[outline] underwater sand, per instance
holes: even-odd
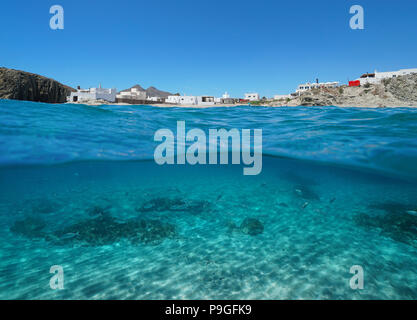
[[[371,214],[383,218],[390,214],[411,216],[402,207],[395,211],[395,203],[416,205],[417,189],[415,184],[373,174],[337,167],[281,158],[264,157],[263,174],[254,177],[242,176],[242,166],[158,166],[151,161],[123,162],[79,162],[46,166],[11,167],[0,169],[0,276],[0,299],[413,299],[417,298],[417,230],[403,239],[396,237],[396,229],[379,225],[371,226],[359,222]],[[156,221],[174,226],[175,233],[153,239],[133,242],[126,238],[119,238],[104,244],[99,243],[109,234],[96,232],[97,242],[85,239],[85,235],[66,235],[63,240],[47,237],[58,231],[88,221],[100,221],[100,209],[120,224],[139,219]],[[65,289],[60,291],[49,289],[49,267],[60,264],[64,269]],[[351,290],[349,268],[354,265],[361,265],[365,270],[364,290]],[[255,235],[246,234],[239,226],[247,217],[259,220],[264,226],[263,232]],[[43,222],[41,237],[34,229],[16,228],[16,222],[31,218]]]

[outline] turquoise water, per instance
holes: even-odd
[[[0,299],[417,299],[417,109],[277,108],[249,107],[201,109],[161,109],[148,106],[112,106],[52,105],[0,100]],[[152,157],[157,143],[152,140],[155,130],[169,127],[175,132],[176,120],[185,120],[187,128],[263,129],[263,170],[259,176],[243,176],[241,165],[203,166],[157,166]],[[51,290],[49,268],[58,264],[64,268],[64,290]],[[350,269],[355,264],[364,268],[364,289],[355,291],[350,288]]]

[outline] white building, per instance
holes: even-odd
[[[137,88],[132,88],[126,91],[123,91],[118,94],[117,94],[116,98],[122,100],[129,100],[144,101],[147,99],[146,95],[146,91],[141,91]]]
[[[291,94],[286,94],[288,95],[274,95],[274,98],[272,99],[276,100],[280,100],[289,99],[291,98]]]
[[[146,99],[147,101],[156,102],[162,103],[165,102],[165,98],[161,97],[147,97]]]
[[[86,102],[91,101],[104,100],[110,102],[114,102],[116,101],[117,89],[102,89],[100,84],[99,88],[94,88],[84,89],[78,88],[77,92],[72,92],[70,96],[66,98],[68,102]]]
[[[189,105],[198,105],[205,106],[214,105],[215,103],[215,98],[211,96],[168,96],[165,102],[168,103],[172,104]]]
[[[235,103],[237,99],[231,98],[229,94],[226,92],[221,96],[223,97],[218,97],[214,98],[215,105],[216,104],[235,104]]]
[[[323,83],[309,83],[301,84],[297,87],[296,92],[297,93],[299,94],[313,89],[322,88],[336,88],[339,84],[339,82],[327,82]]]
[[[187,105],[197,105],[198,103],[197,97],[195,96],[168,96],[166,100],[166,103],[174,104]]]
[[[179,102],[177,103],[184,105],[197,105],[198,101],[196,96],[180,96],[179,98]]]
[[[363,74],[360,78],[355,80],[357,81],[359,80],[361,85],[368,83],[375,84],[373,83],[378,83],[385,79],[394,78],[401,76],[412,74],[417,74],[417,68],[413,68],[415,69],[402,69],[397,71],[381,72],[376,71],[372,73]]]
[[[174,95],[176,96],[168,96],[166,100],[165,101],[166,103],[173,104],[179,104],[180,102],[180,96]]]
[[[198,96],[197,99],[197,104],[203,106],[208,106],[215,105],[215,98],[212,96]]]
[[[258,101],[260,100],[259,95],[258,93],[245,93],[245,98],[244,98],[245,100],[254,101]]]

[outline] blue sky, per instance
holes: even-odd
[[[163,90],[196,95],[207,94],[219,96],[226,90],[234,96],[242,96],[245,92],[254,91],[264,96],[291,93],[299,83],[316,80],[346,82],[375,69],[382,71],[417,67],[417,0],[326,0],[306,1],[184,0],[109,1],[89,0],[34,0],[18,1],[1,1],[0,8],[0,65],[48,76],[71,86],[92,87],[101,83],[103,87],[115,87],[121,90],[138,83],[145,87],[153,85]],[[56,3],[64,7],[65,29],[54,31],[49,28],[49,8]],[[356,3],[364,7],[365,13],[365,30],[351,30],[349,8]]]

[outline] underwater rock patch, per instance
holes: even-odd
[[[166,198],[158,197],[145,202],[142,206],[136,209],[136,211],[144,213],[153,212],[162,212],[166,211],[175,212],[185,212],[189,213],[193,215],[198,215],[210,209],[211,205],[210,201],[200,200],[183,200],[179,198]]]
[[[89,245],[96,246],[111,244],[123,238],[125,231],[127,237],[129,231],[124,224],[116,223],[113,217],[101,216],[96,218],[88,220],[85,220],[60,230],[56,231],[53,235],[58,242],[66,243],[75,242],[85,243]],[[70,234],[74,234],[75,236],[70,238],[66,237]]]
[[[181,211],[181,209],[185,208],[186,204],[184,201],[178,198],[170,199],[172,198],[165,198],[159,197],[150,200],[146,202],[140,207],[136,209],[137,211],[144,212],[150,212],[173,211]]]
[[[158,220],[143,220],[133,219],[121,222],[109,216],[102,216],[97,218],[83,221],[63,229],[53,234],[58,238],[60,242],[67,243],[71,243],[76,242],[92,246],[96,246],[107,245],[125,239],[129,240],[133,244],[141,243],[150,244],[159,244],[167,238],[173,238],[176,234],[174,225],[168,223],[164,223]]]
[[[264,230],[264,225],[258,219],[252,218],[245,218],[241,224],[240,227],[241,232],[248,235],[255,236],[259,234],[262,234]]]
[[[186,208],[187,209],[183,210],[193,215],[198,215],[202,213],[210,210],[211,204],[209,201],[202,200],[198,200],[196,201],[192,201],[188,203]]]
[[[30,217],[17,222],[9,229],[14,233],[22,235],[30,239],[34,238],[43,239],[57,245],[79,244],[89,246],[95,246],[110,245],[125,238],[133,244],[141,243],[155,245],[162,243],[166,238],[174,238],[176,235],[175,225],[156,220],[145,220],[133,219],[125,221],[120,221],[108,215],[104,215],[95,218],[82,221],[53,232],[45,232],[46,223],[43,220]]]
[[[109,205],[105,207],[101,206],[94,206],[86,210],[87,214],[92,217],[102,217],[110,215],[110,212],[111,206]]]
[[[380,230],[381,234],[399,242],[405,243],[417,248],[417,216],[408,213],[413,206],[392,202],[385,202],[383,203],[369,205],[368,208],[384,211],[384,214],[373,214],[365,213],[359,214],[354,217],[354,221],[359,225],[363,227]]]
[[[376,209],[391,213],[401,214],[410,210],[414,206],[407,205],[402,203],[390,201],[379,203],[374,203],[369,205],[368,208],[372,209]]]
[[[141,242],[147,244],[158,244],[162,242],[166,238],[172,238],[176,236],[175,226],[171,224],[165,223],[160,222],[162,221],[156,220],[140,220],[140,228],[138,232],[135,237],[131,238],[131,241],[134,243]]]
[[[31,239],[38,238],[43,238],[45,234],[44,231],[46,224],[43,220],[36,218],[32,217],[28,217],[23,220],[16,221],[12,227],[10,229],[12,232],[29,238]]]

